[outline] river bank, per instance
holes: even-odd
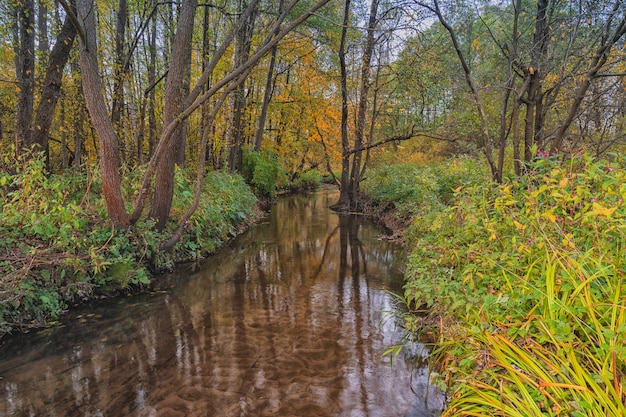
[[[159,250],[160,246],[176,228],[176,220],[189,206],[193,198],[193,177],[182,171],[176,173],[175,196],[170,221],[163,232],[157,232],[150,220],[142,220],[126,230],[113,232],[109,229],[101,196],[101,184],[97,175],[83,174],[56,176],[46,174],[40,161],[34,159],[15,174],[1,173],[0,180],[0,238],[0,338],[9,332],[24,331],[52,324],[70,308],[93,299],[146,290],[156,284],[152,278],[158,273],[173,268],[177,263],[197,260],[212,254],[226,242],[239,234],[263,215],[259,207],[259,201],[251,189],[240,176],[221,172],[208,172],[200,203],[181,240],[169,251]],[[124,192],[131,196],[133,182],[131,177]]]
[[[524,175],[497,184],[473,171],[471,161],[449,161],[443,166],[391,166],[369,175],[374,179],[371,192],[379,200],[411,215],[411,225],[402,233],[409,253],[402,300],[409,309],[427,313],[427,321],[422,314],[405,314],[404,326],[411,335],[434,330],[437,337],[433,360],[434,375],[447,388],[448,406],[443,415],[483,415],[532,416],[549,415],[599,416],[626,414],[626,392],[622,383],[626,377],[626,351],[623,346],[626,335],[626,269],[622,252],[626,242],[625,170],[623,160],[607,161],[580,154],[564,162],[557,158],[537,158]],[[449,184],[450,198],[445,204],[441,197],[442,184]],[[456,176],[457,182],[449,182],[455,171],[464,175]]]
[[[441,411],[442,399],[435,387],[428,382],[427,348],[417,343],[407,352],[412,359],[422,358],[421,367],[400,357],[392,359],[382,353],[403,336],[391,313],[396,308],[393,295],[403,286],[404,250],[395,243],[378,240],[381,231],[362,215],[339,215],[328,208],[338,198],[337,190],[323,190],[280,198],[265,218],[223,246],[216,255],[178,268],[166,278],[172,285],[156,293],[92,302],[62,317],[63,325],[10,338],[0,348],[0,393],[0,415],[118,415],[142,417],[147,415],[310,416],[326,417],[368,415],[435,417]]]
[[[1,173],[0,186],[2,219],[0,223],[0,274],[0,337],[12,331],[24,331],[52,324],[70,308],[96,298],[102,298],[126,293],[147,291],[160,285],[154,278],[159,272],[170,270],[178,263],[198,260],[216,251],[227,241],[236,236],[261,217],[272,193],[268,192],[269,185],[262,187],[257,184],[253,191],[241,177],[221,172],[208,172],[200,205],[180,242],[166,253],[158,248],[176,226],[176,219],[192,202],[193,177],[182,171],[177,172],[175,198],[170,222],[163,232],[156,232],[149,220],[141,221],[126,230],[113,233],[108,229],[101,193],[101,185],[97,173],[55,176],[46,174],[41,161],[33,159],[15,174]],[[380,195],[368,198],[369,203],[364,204],[365,215],[393,231],[386,239],[403,241],[405,229],[410,225],[411,213],[401,196],[388,194],[381,188],[374,190]],[[131,198],[134,180],[131,176],[126,183],[125,194]],[[259,201],[255,194],[262,190],[263,200]],[[440,186],[438,192],[446,194],[446,188]]]

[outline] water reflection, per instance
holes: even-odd
[[[377,231],[357,216],[339,216],[326,209],[337,197],[320,192],[313,197],[293,197],[281,200],[268,218],[201,265],[168,278],[177,285],[167,293],[135,297],[85,309],[67,317],[65,327],[10,339],[0,350],[0,415],[13,416],[433,416],[442,403],[427,381],[426,371],[398,361],[392,369],[380,354],[399,337],[391,321],[383,321],[383,311],[394,308],[387,289],[398,290],[401,283],[402,252],[392,244],[376,240]]]

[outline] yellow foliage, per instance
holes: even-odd
[[[615,211],[617,207],[612,207],[606,208],[604,207],[600,204],[596,202],[593,202],[592,208],[592,212],[591,213],[598,216],[603,216],[610,217]]]
[[[543,214],[542,213],[542,217],[546,218],[548,220],[553,223],[556,222],[556,217],[554,213],[550,211],[547,212]]]

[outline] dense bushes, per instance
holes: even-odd
[[[242,174],[248,184],[252,187],[255,194],[261,199],[268,201],[272,201],[280,191],[300,191],[314,188],[318,186],[322,183],[322,176],[317,169],[311,169],[304,171],[294,173],[290,175],[281,163],[277,154],[270,149],[265,149],[260,152],[252,152],[249,147],[245,147],[243,155],[243,164]]]
[[[461,185],[485,181],[485,172],[482,164],[477,160],[467,157],[450,158],[443,163],[435,165],[413,164],[399,164],[383,166],[368,172],[366,181],[362,183],[362,190],[369,200],[380,206],[391,205],[395,208],[395,213],[401,221],[408,221],[416,214],[431,210],[436,211],[443,209],[443,206],[451,202],[455,189]]]
[[[273,152],[269,150],[262,152],[264,153],[254,152],[246,149],[243,154],[243,167],[242,171],[247,183],[251,185],[258,196],[265,199],[274,199],[280,182],[284,182],[285,174],[284,170],[279,163],[277,155]]]
[[[0,266],[0,336],[15,326],[27,327],[40,325],[54,319],[70,304],[102,294],[123,290],[148,284],[149,269],[158,270],[170,268],[175,262],[194,259],[213,251],[233,235],[256,214],[256,198],[240,176],[215,172],[208,172],[201,201],[181,241],[165,253],[158,248],[176,226],[176,220],[189,206],[193,198],[193,176],[179,170],[175,175],[175,194],[170,223],[163,233],[156,232],[151,221],[144,220],[125,230],[113,233],[108,228],[104,204],[100,196],[101,185],[97,172],[86,175],[48,175],[44,170],[42,160],[34,158],[24,162],[18,166],[0,173]],[[129,174],[125,186],[125,195],[130,196],[137,187],[137,180]]]
[[[408,305],[426,304],[448,324],[442,327],[439,343],[439,357],[443,375],[449,386],[450,407],[445,415],[479,415],[536,416],[555,415],[592,416],[625,415],[626,409],[623,383],[626,376],[626,260],[623,253],[626,248],[626,174],[622,163],[608,163],[581,156],[564,164],[548,159],[537,159],[526,175],[500,186],[476,183],[457,190],[452,207],[420,211],[407,234],[411,250],[404,296]],[[405,324],[413,331],[418,330],[420,319],[410,315]]]
[[[173,252],[169,256],[171,262],[194,259],[207,253],[213,252],[226,241],[236,235],[243,225],[247,224],[255,215],[257,199],[241,176],[222,172],[210,171],[205,176],[203,188],[203,193],[199,206],[190,220],[191,226],[187,228],[182,240],[173,248]],[[173,228],[177,220],[192,203],[195,178],[178,169],[175,176],[175,188],[177,197],[173,205],[170,222]],[[170,264],[165,267],[170,268]]]
[[[294,175],[290,185],[290,188],[295,191],[299,191],[308,190],[314,189],[321,185],[324,181],[322,174],[316,169],[310,169],[303,172],[299,172]]]

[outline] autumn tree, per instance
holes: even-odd
[[[247,98],[246,87],[243,80],[234,91],[232,95],[232,108],[230,141],[228,164],[231,171],[241,172],[242,166],[242,147],[244,143],[245,128],[244,127],[244,114],[247,102]],[[234,47],[235,51],[233,61],[233,68],[239,67],[249,59],[251,50],[257,12],[257,8],[255,6],[247,18],[242,24],[237,32]],[[246,1],[239,0],[239,8],[246,6]]]
[[[12,25],[14,73],[17,96],[14,112],[13,134],[17,152],[31,155],[30,151],[36,151],[32,155],[43,152],[48,163],[49,158],[48,139],[61,89],[63,72],[69,57],[75,35],[74,27],[69,20],[54,19],[52,26],[49,22],[49,11],[45,1],[18,1],[8,3],[11,18],[6,21]],[[13,100],[4,100],[0,110],[8,111]],[[56,38],[50,51],[50,28]],[[11,84],[11,77],[7,76],[2,79],[3,83]]]
[[[455,53],[459,72],[463,74],[478,126],[479,142],[495,180],[502,181],[507,147],[512,147],[515,171],[521,173],[523,166],[535,157],[537,150],[568,151],[580,132],[572,129],[575,121],[584,117],[585,109],[581,104],[588,102],[590,87],[595,83],[606,84],[606,78],[620,77],[621,71],[613,71],[622,59],[614,50],[614,46],[621,43],[624,33],[624,7],[620,1],[609,3],[589,2],[549,2],[541,0],[533,3],[516,0],[501,4],[470,2],[446,2],[435,0],[429,2],[415,2],[419,7],[432,13],[448,34],[450,43]],[[468,31],[460,16],[472,18],[472,29]],[[464,11],[459,15],[460,6]]]
[[[258,120],[257,130],[255,136],[254,151],[259,152],[260,151],[266,124],[269,105],[273,95],[274,83],[274,74],[276,65],[278,50],[278,45],[275,45],[272,49],[270,55],[270,60],[268,66],[265,86],[264,88],[263,99],[259,117]],[[284,0],[279,0],[277,12],[280,14],[282,12],[284,5]]]
[[[399,24],[405,12],[403,8],[393,3],[374,0],[369,5],[369,9],[363,18],[367,22],[363,28],[358,31],[358,57],[349,57],[347,52],[351,29],[355,28],[350,10],[351,4],[350,0],[345,0],[343,18],[341,25],[341,36],[338,51],[341,101],[341,176],[339,181],[340,195],[339,200],[335,208],[344,211],[359,209],[359,187],[365,167],[364,152],[387,143],[400,141],[414,137],[416,133],[413,126],[401,132],[395,132],[389,136],[374,140],[376,121],[378,114],[378,89],[373,96],[371,87],[374,83],[371,74],[376,74],[375,80],[379,80],[381,67],[385,65],[385,59],[390,60],[391,54],[386,52],[394,46],[392,42],[386,42],[395,31],[401,28]],[[351,71],[358,74],[354,82],[349,83]],[[377,68],[372,68],[375,61]]]
[[[66,16],[63,24],[55,40],[53,48],[49,55],[43,84],[40,95],[39,102],[36,110],[34,123],[30,135],[29,146],[34,146],[44,152],[49,166],[49,152],[48,139],[56,109],[61,93],[63,72],[70,57],[70,53],[73,46],[76,35],[76,29],[69,16]]]
[[[161,60],[157,53],[156,35],[160,28],[155,11],[159,5],[146,5],[147,9],[140,14],[130,41],[122,34],[126,29],[126,0],[118,2],[115,49],[111,53],[117,63],[113,72],[112,95],[104,95],[108,80],[103,84],[99,63],[102,52],[98,50],[99,27],[96,23],[96,13],[110,13],[100,8],[98,3],[90,0],[82,0],[77,3],[76,12],[71,4],[61,1],[68,19],[72,21],[80,39],[80,65],[83,90],[91,122],[98,138],[97,144],[104,196],[111,225],[116,229],[123,228],[141,218],[151,186],[154,180],[154,193],[148,216],[154,219],[158,229],[163,229],[168,219],[173,197],[174,164],[184,152],[186,140],[184,125],[201,107],[207,111],[202,124],[210,126],[217,118],[228,94],[243,83],[260,60],[274,49],[281,40],[329,1],[325,0],[312,4],[294,0],[279,8],[278,14],[265,16],[267,32],[257,34],[254,43],[251,37],[253,17],[258,13],[259,0],[253,0],[235,13],[226,13],[226,7],[216,6],[217,14],[228,16],[213,50],[202,62],[202,72],[192,65],[192,47],[194,40],[197,1],[184,1],[179,9],[171,45],[171,53],[166,60]],[[129,216],[120,189],[120,148],[122,141],[116,132],[115,121],[122,123],[123,108],[130,104],[131,128],[138,130],[130,136],[140,144],[143,139],[143,118],[148,118],[149,160],[143,181],[137,194],[133,211]],[[127,81],[129,86],[146,84],[143,94],[147,100],[124,99],[124,85]],[[155,115],[157,110],[155,93],[163,79],[163,118],[160,128]],[[134,80],[125,73],[134,67],[147,69],[148,81]],[[233,45],[243,45],[235,64],[227,71],[225,65]],[[205,152],[201,152],[198,161],[198,183],[201,184],[204,171]],[[145,42],[147,59],[143,60],[136,57],[141,42]],[[107,97],[113,97],[113,112],[108,112]],[[203,134],[200,147],[205,148],[208,142],[207,135]],[[185,215],[180,221],[183,228],[189,215]],[[165,63],[168,67],[160,70],[156,67]],[[133,70],[136,77],[143,72]],[[136,112],[135,102],[142,111]]]

